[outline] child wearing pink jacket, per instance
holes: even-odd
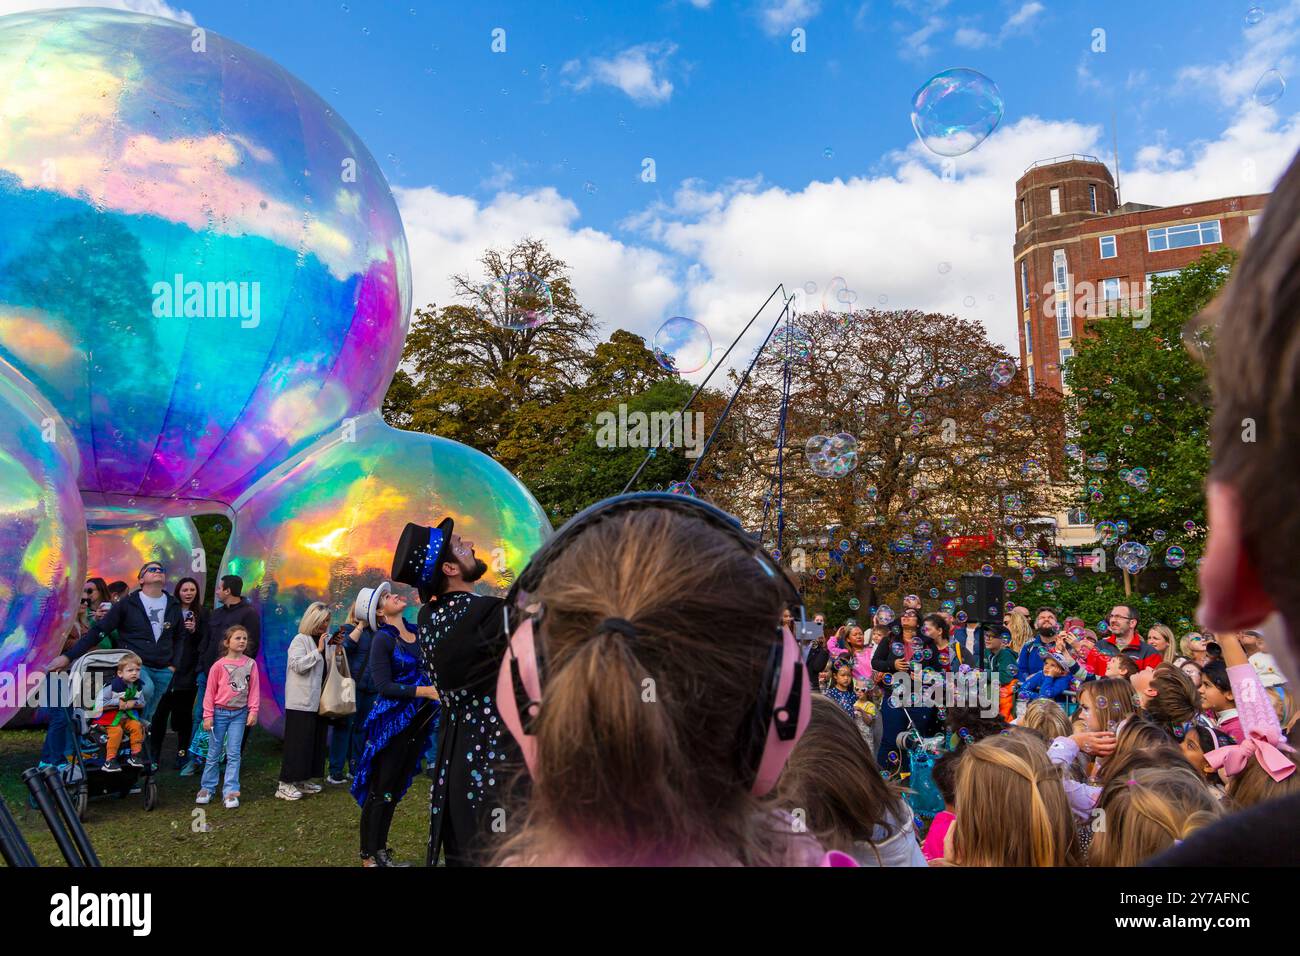
[[[855,625],[849,628],[842,627],[826,643],[833,661],[845,656],[850,659],[855,681],[870,681],[872,674],[870,649],[866,645],[863,629]],[[843,634],[845,641],[840,639]]]
[[[203,726],[211,735],[200,789],[196,797],[196,804],[209,804],[217,787],[221,753],[226,754],[226,768],[223,791],[224,805],[228,810],[239,807],[241,750],[245,729],[257,723],[260,694],[258,673],[255,661],[244,654],[248,643],[248,633],[242,626],[236,625],[227,629],[223,639],[224,656],[218,658],[209,671],[203,703]]]

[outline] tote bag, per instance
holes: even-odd
[[[346,657],[342,648],[335,648],[334,659],[321,694],[319,715],[328,718],[335,718],[353,715],[356,710],[356,690],[355,681],[350,675]]]

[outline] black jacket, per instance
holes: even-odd
[[[824,643],[818,643],[810,647],[805,664],[812,689],[816,691],[820,686],[819,676],[829,663],[830,659],[830,652]]]
[[[182,644],[176,672],[169,688],[181,691],[195,688],[199,656],[207,631],[209,612],[199,604],[195,609],[195,630],[191,633],[184,625],[183,610],[181,625],[176,638]]]
[[[95,621],[85,635],[77,641],[67,655],[70,660],[75,660],[99,643],[106,636],[116,632],[114,648],[130,650],[138,655],[145,666],[153,668],[178,666],[184,644],[175,638],[182,625],[180,604],[171,594],[164,592],[166,603],[161,637],[155,639],[152,623],[140,598],[140,591],[136,590],[116,602],[100,621]]]
[[[226,629],[235,625],[241,625],[247,630],[249,639],[244,655],[256,660],[260,644],[260,616],[247,600],[242,598],[238,604],[232,605],[219,604],[209,615],[206,637],[200,647],[198,658],[198,673],[206,674],[224,651],[222,645]]]
[[[871,665],[873,674],[891,674],[895,672],[894,663],[905,655],[893,650],[894,644],[902,644],[904,639],[891,633],[889,638],[880,642],[872,656]],[[921,657],[920,663],[925,670],[939,669],[938,650],[933,641],[918,632],[917,637],[922,641],[923,649],[931,652],[929,658]]]

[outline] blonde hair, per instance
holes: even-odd
[[[1164,624],[1155,624],[1148,631],[1148,636],[1152,630],[1157,632],[1164,638],[1166,646],[1162,654],[1162,661],[1173,664],[1179,655],[1179,642],[1171,628]]]
[[[1103,826],[1098,828],[1089,850],[1088,865],[1097,867],[1136,866],[1217,819],[1222,812],[1220,803],[1196,772],[1188,766],[1171,765],[1134,769],[1131,774],[1111,781],[1101,794],[1097,806]]]
[[[1205,639],[1203,635],[1195,632],[1190,632],[1185,634],[1179,639],[1178,644],[1179,654],[1189,660],[1194,661],[1194,651],[1191,646],[1191,642],[1193,638],[1201,640],[1204,646]]]
[[[298,632],[305,635],[312,636],[315,630],[323,621],[328,622],[330,615],[330,610],[325,603],[317,601],[312,603],[303,614],[299,625]]]
[[[1057,737],[1067,737],[1072,735],[1070,724],[1062,707],[1053,700],[1046,698],[1036,698],[1028,704],[1017,725],[1034,733],[1048,745]]]
[[[1012,650],[1018,654],[1024,645],[1032,636],[1033,632],[1028,617],[1018,612],[1014,611],[1005,615],[1004,622],[1010,631],[1011,637],[1010,645]]]
[[[123,668],[132,664],[143,667],[143,662],[141,657],[130,651],[125,651],[115,666],[115,671],[120,674]]]
[[[953,835],[954,863],[966,866],[1069,866],[1075,861],[1075,828],[1059,769],[1050,762],[1043,742],[1034,733],[1014,731],[985,739],[966,748],[958,770],[956,801],[958,812]]]
[[[1088,730],[1098,731],[1115,730],[1121,722],[1135,713],[1138,708],[1134,701],[1135,691],[1129,680],[1124,678],[1102,678],[1097,680],[1085,682],[1081,687],[1078,697],[1080,708],[1087,706],[1094,718],[1094,726],[1087,727]]]

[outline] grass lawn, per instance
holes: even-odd
[[[169,734],[163,750],[166,758],[158,775],[159,805],[145,813],[141,796],[92,798],[85,825],[101,862],[106,866],[359,866],[359,808],[346,787],[327,787],[319,794],[292,803],[274,798],[281,756],[281,741],[258,728],[254,730],[246,748],[241,769],[241,807],[226,811],[217,798],[204,808],[195,805],[199,776],[181,778],[172,768],[176,751],[175,734]],[[0,730],[0,791],[42,866],[61,866],[65,864],[39,812],[31,808],[21,772],[37,763],[44,730]],[[396,812],[389,842],[401,861],[422,866],[427,838],[429,780],[422,773],[415,780]],[[208,832],[196,832],[205,820]]]

